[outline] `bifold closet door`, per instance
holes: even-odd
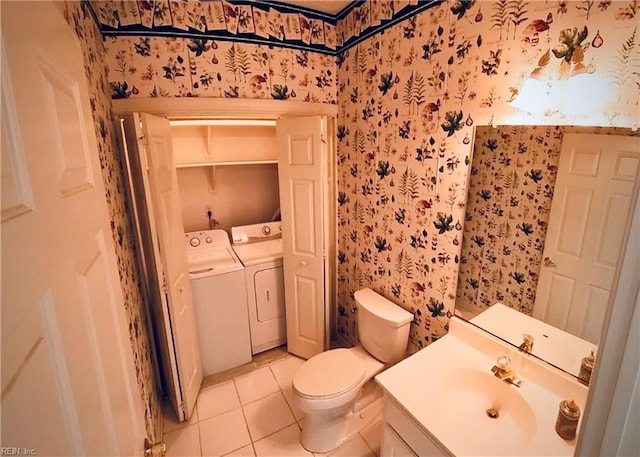
[[[147,276],[147,288],[153,321],[158,328],[158,350],[162,362],[168,397],[180,421],[189,419],[193,411],[203,376],[192,294],[191,281],[189,276],[174,157],[173,156],[170,125],[168,119],[144,113],[123,116],[123,133],[129,173],[129,183],[136,206],[138,242]]]
[[[325,288],[326,256],[326,221],[324,199],[326,195],[327,158],[327,120],[323,117],[278,119],[276,128],[281,211],[282,215],[287,339],[288,351],[306,359],[325,350],[325,327],[328,315]]]

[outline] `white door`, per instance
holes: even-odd
[[[155,264],[165,316],[165,335],[168,342],[173,342],[175,358],[171,362],[174,379],[173,383],[175,391],[168,393],[180,420],[187,420],[192,414],[203,376],[189,273],[188,268],[176,173],[172,150],[171,130],[167,119],[143,113],[134,116],[138,149],[141,153],[142,169],[147,169],[149,174],[142,176],[146,189],[146,195],[150,202],[148,206],[151,237],[157,238],[153,240],[154,258],[161,260]]]
[[[1,2],[2,64],[2,216],[1,231],[2,282],[1,301],[2,329],[2,376],[1,413],[2,453],[13,453],[17,447],[22,455],[32,451],[38,455],[142,455],[144,435],[143,410],[137,387],[123,299],[116,263],[80,46],[54,2]]]
[[[309,358],[325,349],[326,298],[325,293],[325,232],[324,199],[326,195],[326,169],[327,157],[326,132],[327,122],[325,117],[278,119],[276,128],[281,212],[282,216],[287,339],[288,351],[304,358]]]
[[[533,313],[535,317],[594,343],[598,343],[623,239],[627,229],[630,208],[637,193],[636,181],[640,164],[640,138],[604,135],[588,135],[568,134],[564,137],[550,218]]]

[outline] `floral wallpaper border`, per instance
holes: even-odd
[[[367,0],[354,2],[336,15],[325,14],[305,8],[272,1],[230,0],[218,0],[190,2],[179,0],[149,0],[127,1],[105,0],[90,2],[85,0],[103,36],[144,36],[189,38],[200,40],[212,39],[266,45],[336,55],[377,33],[420,12],[442,3],[445,0]]]

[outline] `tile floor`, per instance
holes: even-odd
[[[164,441],[167,446],[167,457],[180,456],[258,456],[313,456],[299,444],[302,415],[292,404],[291,380],[295,371],[304,360],[285,353],[272,353],[271,358],[277,360],[250,366],[250,372],[246,373],[247,369],[235,372],[243,373],[232,377],[228,374],[206,379],[198,397],[194,413],[188,422],[177,423],[169,407],[164,419]],[[328,455],[347,457],[373,457],[379,455],[382,424],[381,419]]]

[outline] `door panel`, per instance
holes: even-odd
[[[278,150],[278,163],[283,229],[283,239],[287,340],[289,352],[307,358],[325,350],[326,301],[324,281],[325,263],[325,227],[324,204],[327,174],[326,167],[326,119],[319,117],[278,120],[276,130]]]
[[[77,108],[81,106],[80,94],[76,82],[57,64],[41,54],[39,57],[40,73],[44,95],[45,108],[44,112],[52,128],[53,138],[52,151],[56,158],[59,180],[59,189],[62,195],[68,195],[82,190],[92,185],[94,179],[89,163],[87,136],[86,128],[80,120],[80,113]]]
[[[2,375],[2,408],[12,412],[10,420],[3,418],[2,424],[3,444],[27,445],[27,441],[17,442],[11,439],[22,435],[30,438],[27,446],[36,449],[49,449],[53,455],[69,455],[73,452],[82,452],[83,447],[81,433],[74,404],[74,397],[66,367],[64,352],[60,336],[60,330],[55,314],[55,305],[50,288],[37,302],[26,307],[31,310],[29,314],[9,337],[3,337],[2,371],[14,376]],[[33,389],[25,380],[38,379],[39,389]],[[43,436],[39,429],[44,424],[48,424],[47,436]],[[41,420],[32,420],[36,416]]]
[[[314,205],[314,199],[318,192],[315,188],[315,183],[311,180],[307,180],[291,179],[290,183],[291,193],[291,203],[292,213],[296,230],[292,231],[293,243],[293,253],[299,255],[305,255],[313,257],[317,255],[316,230],[316,217]]]
[[[81,51],[77,39],[53,2],[1,2],[3,56],[2,79],[3,123],[2,161],[10,166],[2,174],[2,190],[10,189],[8,198],[2,200],[2,387],[2,446],[33,449],[40,455],[142,455],[144,433],[142,404],[138,395],[134,366],[103,185]]]
[[[316,298],[318,290],[316,279],[302,276],[302,274],[296,274],[294,281],[295,294],[296,302],[304,304],[299,309],[296,322],[297,336],[302,340],[310,345],[315,345],[318,337],[317,330],[321,323],[318,316],[322,316],[322,308],[318,306],[318,302]]]
[[[168,120],[163,118],[143,113],[134,117],[135,127],[142,125],[141,131],[136,134],[136,138],[143,138],[137,148],[144,157],[143,172],[148,169],[148,174],[143,178],[149,183],[145,193],[150,211],[149,220],[150,230],[154,235],[154,258],[158,260],[156,266],[161,288],[160,294],[163,300],[166,316],[164,329],[167,340],[171,342],[176,360],[172,362],[179,382],[173,383],[176,390],[169,395],[180,420],[185,420],[191,417],[203,376],[190,280],[184,243],[184,237],[176,176],[171,145],[171,133]],[[135,121],[139,117],[140,122]]]
[[[620,242],[623,238],[625,233],[625,225],[619,222],[626,220],[629,209],[629,197],[625,195],[609,194],[604,197],[607,199],[602,220],[603,224],[601,232],[609,235],[605,237],[602,237],[596,247],[597,251],[595,258],[597,264],[610,268],[615,269],[618,258],[618,252],[620,248]]]
[[[105,431],[113,442],[130,442],[134,440],[133,430],[128,426],[130,420],[109,422],[108,417],[132,414],[122,407],[132,401],[131,392],[121,389],[107,381],[111,373],[117,373],[127,368],[123,364],[124,358],[111,357],[110,353],[116,348],[118,354],[123,354],[126,349],[122,342],[128,340],[118,324],[118,314],[114,311],[118,305],[115,301],[113,291],[107,286],[115,282],[111,276],[106,249],[105,236],[103,232],[85,245],[85,249],[76,266],[76,275],[85,325],[96,330],[89,333],[89,345],[95,370],[101,383],[101,401],[105,418]],[[110,345],[100,344],[112,340]]]
[[[20,133],[14,101],[13,90],[10,77],[6,76],[1,78],[0,83],[2,87],[2,97],[0,103],[2,129],[0,133],[1,139],[1,155],[0,174],[1,188],[0,192],[1,200],[2,221],[20,215],[33,209],[33,198],[25,161],[22,141]],[[1,46],[2,54],[2,68],[9,68],[3,38]]]
[[[628,224],[629,210],[637,192],[637,177],[640,166],[640,138],[605,135],[586,135],[568,134],[564,137],[546,241],[544,256],[548,261],[541,266],[533,316],[594,343],[598,342],[611,288],[619,258],[622,240]]]
[[[588,217],[592,203],[593,191],[586,189],[570,189],[565,194],[562,206],[562,218],[563,222],[559,228],[557,252],[578,258],[581,258],[587,226]]]
[[[575,279],[569,276],[566,276],[556,272],[551,272],[549,279],[549,287],[540,292],[540,298],[544,300],[547,304],[547,314],[545,318],[549,322],[567,322],[570,310],[565,304],[570,302],[573,295],[574,295]]]

